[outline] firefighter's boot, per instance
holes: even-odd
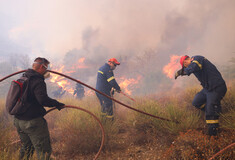
[[[208,124],[208,135],[211,136],[216,136],[218,132],[218,130],[219,124]]]

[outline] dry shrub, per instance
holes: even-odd
[[[13,134],[13,130],[15,130],[15,128],[13,126],[13,122],[12,118],[7,112],[5,108],[5,101],[6,100],[2,99],[0,101],[0,154],[1,160],[5,160],[16,159],[16,153],[15,155],[16,149],[16,144],[12,144],[12,140],[17,138],[19,137]]]
[[[167,134],[178,135],[180,131],[181,132],[187,131],[189,129],[194,129],[199,127],[202,123],[200,119],[200,114],[191,110],[188,110],[184,103],[182,105],[176,97],[165,97],[163,101],[163,99],[161,99],[161,103],[155,100],[151,99],[142,99],[138,100],[135,106],[138,109],[159,117],[166,118],[172,120],[171,122],[167,121],[150,117],[149,116],[138,113],[131,114],[130,121],[134,126],[137,131],[146,133],[147,134],[167,133]],[[179,122],[180,123],[175,123],[175,122]],[[147,137],[149,137],[148,134]]]
[[[180,133],[180,134],[167,151],[166,150],[165,157],[167,159],[183,159],[187,160],[196,159],[194,160],[208,159],[218,152],[219,151],[235,141],[235,136],[232,131],[224,131],[220,133],[220,136],[216,137],[210,137],[204,134],[201,131],[189,130],[185,133]],[[225,159],[231,159],[235,156],[233,150],[234,149],[231,149],[226,151],[222,154],[218,156],[218,158]]]
[[[234,85],[235,83],[232,83],[232,85],[227,87],[228,89],[226,94],[222,101],[222,111],[220,121],[221,119],[221,127],[227,129],[231,129],[235,130],[235,89]]]
[[[72,156],[78,154],[82,154],[80,153],[86,154],[98,151],[100,145],[101,139],[101,132],[99,126],[91,116],[87,115],[75,110],[71,110],[67,113],[64,113],[64,114],[61,118],[57,120],[56,125],[56,133],[54,133],[55,139],[57,139],[57,143],[60,143],[56,146],[59,147],[64,153],[64,154]]]
[[[224,128],[231,129],[235,130],[235,87],[228,87],[228,91],[222,102],[222,108],[221,119],[222,125],[220,125]]]
[[[235,109],[235,88],[232,84],[232,86],[228,86],[227,88],[227,92],[225,96],[222,100],[222,112],[224,113],[231,112],[229,111]]]
[[[189,129],[195,129],[200,127],[201,124],[202,126],[202,122],[200,119],[200,114],[197,113],[199,112],[196,112],[189,110],[186,109],[186,106],[177,106],[177,103],[173,101],[172,100],[172,104],[167,105],[166,111],[168,114],[171,120],[173,120],[179,122],[179,123],[170,122],[166,121],[163,121],[162,127],[168,132],[174,135],[178,135],[180,132],[184,132],[188,130]]]
[[[223,114],[221,114],[221,124],[222,124],[221,126],[222,128],[231,129],[235,130],[235,109],[231,109],[230,112]]]
[[[144,114],[142,114],[138,112],[131,112],[131,114],[128,114],[129,118],[128,121],[129,119],[130,124],[132,124],[137,130],[142,131],[152,130],[153,131],[157,129],[161,126],[161,120],[154,118]],[[162,116],[163,112],[160,109],[158,102],[151,99],[139,99],[135,105],[134,107],[137,109],[153,115],[160,116]]]
[[[12,119],[7,112],[5,108],[5,100],[1,99],[0,102],[0,131],[1,129],[0,136],[0,148],[6,148],[6,146],[9,142],[10,137],[11,135],[9,134],[13,127],[12,124]]]
[[[65,109],[61,111],[62,116],[56,116],[57,118],[52,134],[54,137],[54,150],[60,154],[60,152],[70,157],[74,157],[75,155],[84,154],[92,154],[98,152],[101,142],[102,135],[101,130],[98,123],[93,117],[86,113],[78,110],[70,109]],[[99,114],[99,104],[92,99],[87,99],[80,101],[75,100],[71,101],[68,98],[62,101],[68,105],[79,106],[87,110],[88,110],[94,114],[100,119]],[[112,149],[116,144],[113,140],[118,131],[117,127],[116,122],[107,122],[103,123],[105,131],[105,144],[104,148],[108,149]]]
[[[187,106],[192,106],[192,102],[194,98],[194,96],[203,88],[201,88],[198,86],[192,86],[194,87],[189,87],[185,88],[185,89],[182,94],[182,95],[179,96],[180,101],[186,103]]]

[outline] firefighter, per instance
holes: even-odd
[[[96,89],[104,93],[109,96],[111,96],[111,94],[110,92],[113,87],[119,94],[121,91],[120,86],[119,86],[114,77],[113,71],[116,67],[116,66],[121,64],[114,58],[110,58],[112,59],[109,59],[108,63],[106,63],[98,70],[97,77]],[[96,92],[96,94],[100,102],[101,106],[101,114],[102,118],[106,117],[107,119],[114,120],[112,102],[112,100]]]
[[[216,136],[218,131],[219,123],[219,114],[221,111],[221,104],[220,102],[225,95],[227,90],[227,88],[225,82],[220,73],[214,65],[208,60],[205,57],[201,56],[194,56],[190,58],[190,57],[186,55],[181,57],[180,62],[182,69],[181,69],[175,73],[175,78],[176,80],[178,76],[190,75],[192,72],[196,77],[199,81],[200,81],[203,88],[200,92],[196,94],[192,103],[195,107],[202,110],[203,111],[205,111],[206,121],[208,128],[208,134],[211,136]]]
[[[53,92],[54,97],[57,98],[61,98],[64,94],[66,91],[64,90],[63,92],[63,88],[60,86],[57,90]]]
[[[76,87],[73,94],[74,96],[75,94],[77,99],[82,99],[84,96],[85,91],[83,86],[79,83],[78,84],[77,82]]]
[[[64,104],[59,102],[56,100],[49,97],[48,96],[46,87],[45,78],[49,75],[47,70],[50,62],[44,58],[39,57],[35,59],[31,69],[28,69],[23,76],[28,77],[30,80],[28,85],[29,89],[28,92],[28,96],[24,103],[24,107],[29,107],[26,111],[20,114],[15,115],[14,120],[14,124],[16,128],[22,144],[19,157],[20,160],[31,159],[35,149],[36,151],[38,160],[49,160],[52,151],[50,137],[47,122],[44,118],[46,111],[43,106],[51,107],[55,107],[59,110],[64,109]]]

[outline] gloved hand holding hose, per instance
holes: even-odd
[[[55,107],[59,110],[59,111],[64,108],[65,108],[65,104],[61,103],[59,104],[61,105]]]
[[[184,68],[183,68],[179,70],[175,73],[175,78],[176,80],[178,76],[180,76],[186,75],[184,72]]]

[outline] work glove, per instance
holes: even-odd
[[[116,92],[120,93],[121,92],[121,88],[120,90],[116,90]]]
[[[59,110],[59,111],[64,108],[65,108],[65,104],[61,103],[59,104],[61,105],[55,107]]]
[[[184,68],[183,68],[179,70],[175,73],[175,78],[176,80],[178,76],[180,76],[185,75],[184,70]]]

